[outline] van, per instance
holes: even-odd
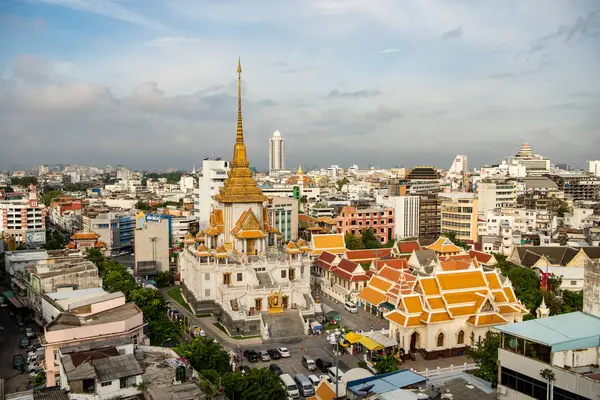
[[[315,389],[319,384],[320,382],[319,376],[318,378],[316,375],[312,374],[307,377],[312,384]]]
[[[351,313],[358,313],[358,307],[353,302],[347,301],[349,302],[345,302],[344,305],[345,310]]]
[[[298,387],[301,394],[305,397],[309,397],[314,395],[315,391],[313,386],[308,378],[303,374],[300,373],[295,375],[294,381],[295,381]]]
[[[332,367],[328,369],[328,374],[331,378],[333,382],[334,383],[335,383],[339,380],[341,380],[344,374],[344,372],[335,367]]]
[[[304,357],[303,355],[301,362],[304,367],[309,371],[313,371],[316,370],[316,365],[313,359],[310,357],[306,355]]]
[[[289,374],[283,374],[279,377],[280,379],[283,387],[286,391],[289,396],[293,398],[299,398],[299,392],[298,387],[294,381]]]

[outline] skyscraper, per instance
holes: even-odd
[[[276,174],[281,170],[285,170],[285,143],[283,138],[277,129],[273,134],[274,135],[270,138],[269,151],[269,175]]]

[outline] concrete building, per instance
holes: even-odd
[[[45,327],[42,344],[45,349],[45,361],[46,383],[48,387],[55,386],[61,372],[57,362],[60,356],[59,350],[64,347],[72,346],[109,339],[130,338],[135,343],[141,343],[144,338],[143,328],[144,324],[142,311],[133,303],[125,303],[124,295],[119,302],[123,303],[115,307],[115,298],[95,305],[98,311],[87,315],[88,307],[82,307],[82,310],[76,310],[74,312],[62,313]],[[78,314],[83,311],[84,314]]]
[[[340,214],[337,218],[338,232],[345,234],[350,233],[354,235],[360,236],[365,230],[370,229],[374,231],[374,235],[380,243],[385,243],[396,237],[395,228],[395,208],[376,208],[360,209],[356,207],[347,206],[342,208]]]
[[[501,346],[498,350],[498,399],[516,400],[536,398],[561,400],[572,399],[595,399],[600,391],[600,344],[600,318],[581,312],[576,312],[546,317],[547,311],[544,303],[540,309],[539,318],[514,324],[494,327],[501,335]]]
[[[433,238],[438,238],[441,233],[441,210],[442,198],[436,193],[428,193],[426,194],[421,194],[419,201],[419,237],[432,239]]]
[[[90,399],[99,400],[136,398],[141,394],[141,390],[136,386],[142,383],[143,371],[134,354],[134,342],[128,338],[121,338],[87,343],[73,346],[62,347],[58,353],[58,366],[60,373],[60,387],[63,391],[67,391],[72,399]]]
[[[136,224],[135,234],[134,257],[134,271],[137,276],[152,276],[162,272],[169,272],[169,259],[170,237],[169,229],[170,221],[168,218],[148,218],[149,214],[145,214],[138,217]]]
[[[564,192],[565,196],[568,196],[574,200],[591,200],[596,201],[600,200],[600,177],[594,176],[584,173],[561,173],[548,176],[558,185],[558,189]]]
[[[63,230],[71,233],[82,229],[82,212],[83,206],[82,201],[69,196],[61,196],[50,204],[48,211],[48,216],[51,223]]]
[[[39,165],[38,168],[38,176],[42,176],[48,174],[49,170],[49,167],[46,165]]]
[[[117,166],[116,178],[119,180],[127,181],[132,179],[133,175],[132,171],[131,170],[121,166]]]
[[[478,213],[482,215],[491,210],[501,208],[514,207],[516,203],[517,193],[517,186],[515,181],[488,181],[486,182],[480,182],[477,187],[478,193]]]
[[[335,214],[335,208],[322,203],[312,203],[307,206],[307,214],[315,218],[328,217],[333,217]]]
[[[5,238],[14,237],[17,243],[26,245],[32,247],[39,247],[46,242],[45,220],[46,214],[46,209],[44,205],[40,203],[36,185],[29,185],[27,198],[6,200],[0,200],[0,232]]]
[[[456,237],[462,240],[467,240],[477,242],[478,236],[478,202],[477,195],[473,193],[454,192],[439,194],[442,199],[441,210],[441,233],[455,233]]]
[[[96,304],[102,303],[111,300],[115,301],[115,305],[124,304],[124,295],[120,292],[111,293],[107,292],[101,287],[95,287],[87,289],[61,290],[46,293],[41,297],[42,319],[46,325],[58,317],[59,314],[66,312],[73,312],[77,310],[81,311],[83,307],[89,307],[89,314],[93,314],[95,311]]]
[[[596,260],[585,263],[584,268],[584,284],[583,293],[584,297],[583,304],[583,310],[584,312],[600,318],[600,260]]]
[[[203,160],[202,168],[202,172],[199,177],[198,188],[194,190],[195,197],[194,204],[195,215],[199,222],[200,230],[208,227],[210,214],[212,210],[217,204],[215,198],[227,177],[231,166],[229,162],[216,157],[216,159],[207,159]]]
[[[586,161],[585,170],[587,172],[597,177],[600,177],[600,160],[589,160],[591,161]]]
[[[281,232],[281,241],[286,243],[292,240],[294,241],[298,239],[298,200],[284,197],[268,197],[267,204],[267,209],[269,213],[269,218],[275,228]]]
[[[195,186],[195,180],[193,176],[187,175],[182,175],[179,182],[180,186],[180,191],[184,193],[191,192],[194,190]]]
[[[469,173],[468,164],[468,157],[465,155],[457,155],[448,171],[448,175],[453,176],[458,176]]]
[[[273,134],[269,141],[269,175],[277,175],[281,170],[285,170],[285,141],[280,132],[277,129]]]
[[[106,244],[108,252],[114,254],[133,247],[135,222],[135,210],[112,210],[106,206],[102,208],[94,208],[85,210],[82,219],[82,223],[84,232],[94,232],[100,235],[100,240]]]
[[[420,236],[419,235],[420,196],[377,196],[376,203],[385,207],[394,209],[395,239],[401,239],[416,237]]]

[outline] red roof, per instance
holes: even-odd
[[[338,269],[341,269],[349,273],[353,273],[356,269],[358,267],[363,268],[356,263],[352,261],[344,259],[343,258],[337,266]]]
[[[410,241],[408,242],[399,242],[398,245],[399,252],[403,254],[410,253],[411,253],[416,250],[420,250],[419,242],[415,241]]]
[[[330,264],[335,260],[336,256],[336,255],[331,253],[327,251],[323,251],[320,255],[318,259],[328,264]]]
[[[379,269],[385,265],[386,265],[394,269],[400,270],[403,269],[408,269],[408,264],[406,259],[386,259],[384,260],[379,260],[375,261],[375,266]]]
[[[384,248],[382,249],[374,249],[354,250],[350,250],[345,253],[347,259],[358,262],[365,261],[370,261],[374,260],[378,258],[385,257],[390,255],[392,250],[391,248]]]
[[[492,255],[481,251],[471,250],[470,249],[469,254],[472,258],[475,258],[478,262],[483,263],[487,263],[491,260],[492,256]]]

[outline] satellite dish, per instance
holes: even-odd
[[[368,393],[372,390],[375,385],[373,384],[366,386],[360,389],[359,392],[367,394]]]

